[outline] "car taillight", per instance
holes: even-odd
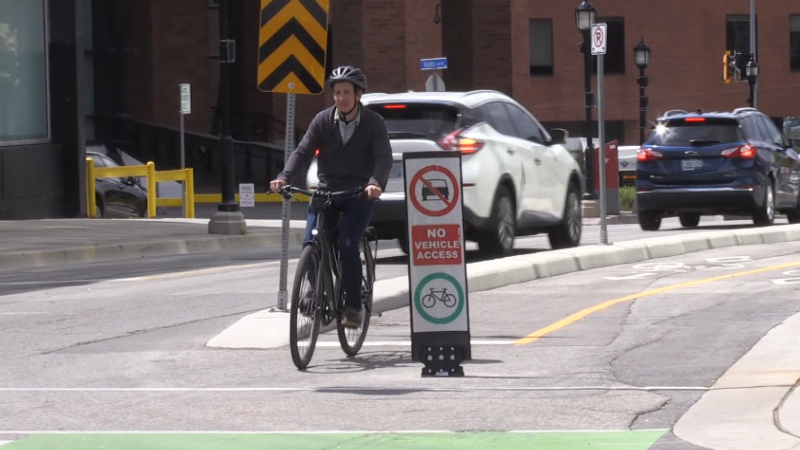
[[[736,158],[751,159],[755,158],[757,152],[756,148],[749,144],[744,145],[744,146],[726,149],[721,152],[722,156],[730,158]]]
[[[320,153],[320,149],[316,149],[314,154],[315,158],[316,156],[317,158]]]
[[[656,150],[644,148],[637,149],[637,160],[641,162],[650,161],[659,159],[663,158],[663,154]]]
[[[443,149],[451,151],[459,151],[463,154],[471,154],[476,152],[482,148],[484,144],[482,141],[458,136],[464,129],[463,128],[454,131],[451,133],[443,137],[439,142],[439,144]]]

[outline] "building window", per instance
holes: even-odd
[[[48,92],[46,39],[46,27],[45,0],[34,1],[0,0],[0,144],[20,143],[30,141],[43,141],[49,138]]]
[[[604,56],[604,74],[625,74],[626,62],[626,58],[629,54],[625,47],[625,33],[624,18],[597,18],[596,23],[607,23],[607,40],[606,53]],[[595,75],[597,72],[597,57],[593,55],[593,66],[592,70]]]
[[[551,19],[531,19],[529,22],[529,43],[530,75],[553,75],[554,60],[553,55],[553,25]]]
[[[790,66],[792,71],[800,71],[800,15],[794,15],[790,17]]]
[[[728,15],[726,18],[726,50],[736,53],[747,54],[751,53],[750,44],[750,15]],[[756,53],[758,50],[758,42],[756,39]],[[757,22],[756,24],[756,32],[758,31]]]

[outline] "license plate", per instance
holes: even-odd
[[[686,160],[682,160],[681,163],[682,169],[685,171],[690,171],[697,170],[702,168],[703,164],[702,160],[694,159],[688,159]]]
[[[401,162],[394,162],[390,172],[390,178],[399,178],[403,176],[403,163]]]

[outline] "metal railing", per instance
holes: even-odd
[[[124,119],[117,123],[114,145],[137,159],[143,161],[153,161],[157,166],[172,169],[180,168],[181,155],[180,144],[180,129],[158,124]],[[234,140],[234,166],[235,184],[244,183],[254,183],[257,192],[266,192],[268,184],[284,167],[284,146],[265,142]],[[207,193],[219,192],[221,179],[220,136],[185,130],[184,136],[185,166],[194,168],[196,188],[198,192]],[[296,185],[305,185],[305,177],[292,181]],[[296,138],[297,143],[303,136],[298,132]]]
[[[192,168],[163,171],[155,171],[155,164],[151,161],[144,165],[133,166],[95,167],[93,158],[87,156],[86,161],[87,188],[86,186],[87,217],[91,218],[95,217],[97,212],[96,195],[96,178],[147,177],[147,218],[155,218],[157,214],[157,207],[183,206],[186,218],[195,218],[195,207],[194,176]],[[185,183],[185,198],[157,198],[156,183],[164,181],[179,181]]]

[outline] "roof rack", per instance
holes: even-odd
[[[502,93],[496,90],[486,89],[478,89],[480,90],[475,90],[466,92],[465,95],[484,94],[488,93],[497,94],[502,94]]]
[[[669,117],[671,116],[684,114],[688,114],[688,112],[684,110],[680,109],[672,109],[674,110],[669,110],[662,114],[663,117]]]
[[[742,108],[737,108],[733,110],[734,115],[735,114],[738,114],[744,112],[755,112],[759,111],[755,108],[751,107],[740,107]]]

